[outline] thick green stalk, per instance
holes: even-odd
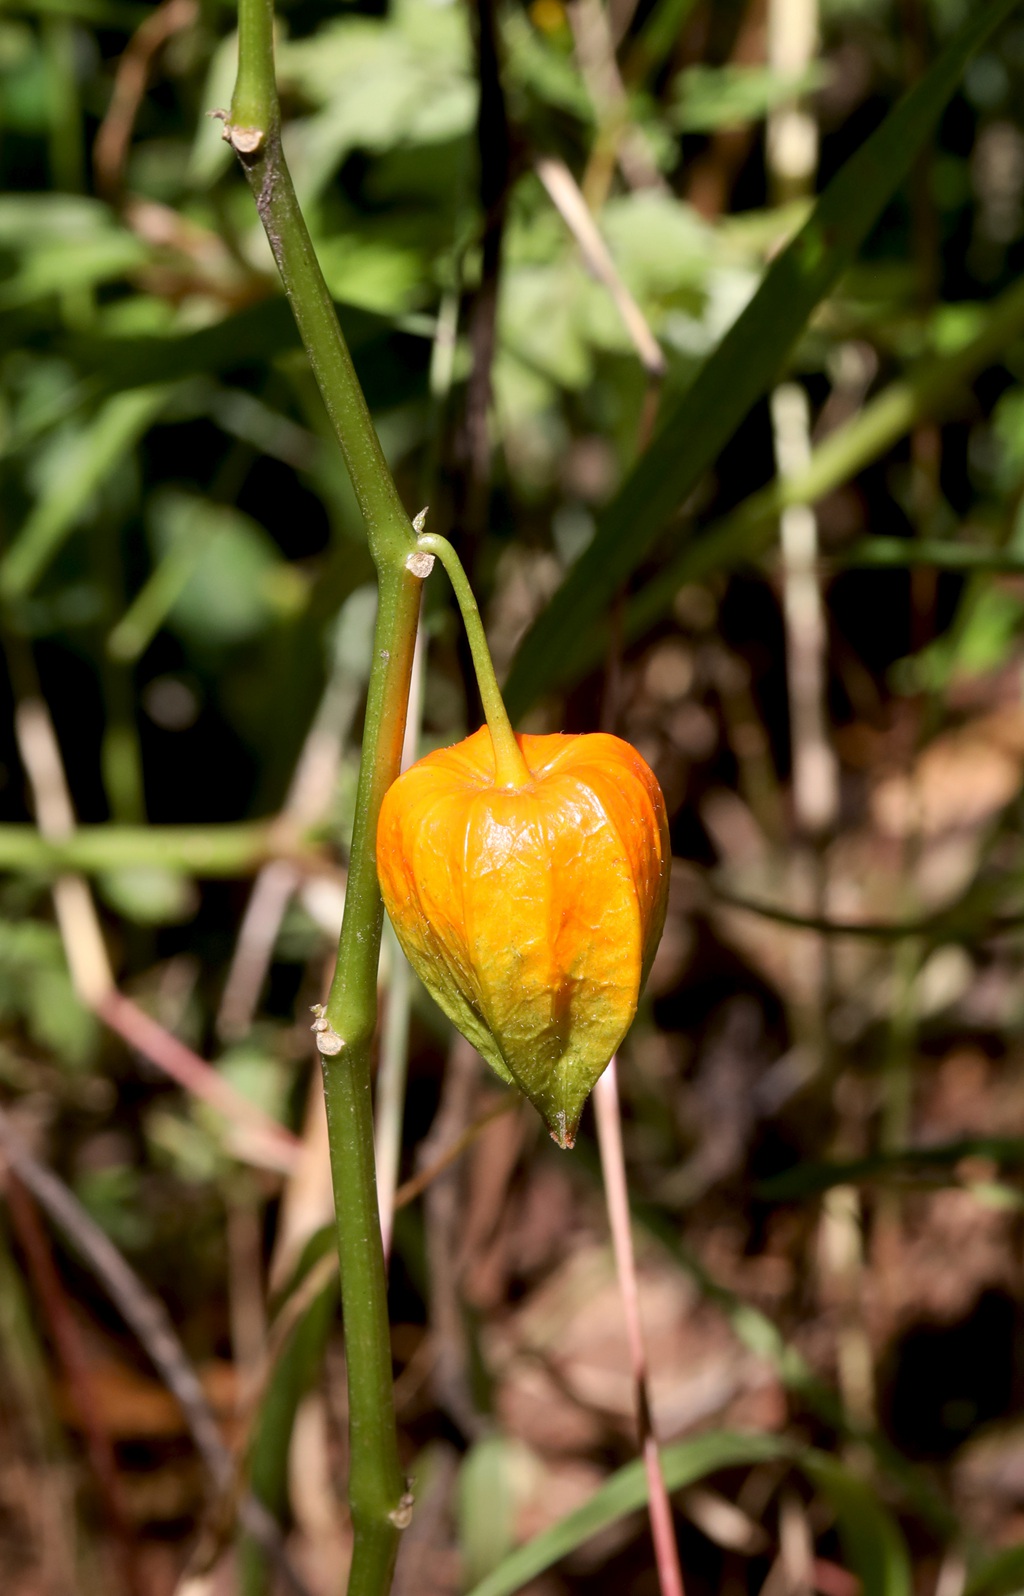
[[[515,789],[528,785],[532,778],[513,731],[499,688],[476,600],[456,551],[448,540],[434,534],[421,534],[417,541],[418,550],[439,559],[451,582],[467,633],[481,699],[495,754],[495,778],[497,786]]]
[[[386,463],[295,196],[282,153],[273,61],[273,12],[270,0],[239,0],[239,76],[225,132],[244,167],[286,291],[360,503],[379,580],[379,602],[344,917],[337,965],[326,1009],[315,1024],[323,1063],[335,1201],[348,1377],[350,1437],[349,1501],[355,1537],[348,1596],[384,1596],[390,1586],[399,1537],[411,1511],[399,1465],[394,1414],[386,1284],[375,1183],[370,1065],[376,1018],[376,983],[383,912],[377,880],[374,845],[381,798],[399,772],[421,583],[414,535]]]
[[[303,218],[281,148],[280,123],[273,64],[273,11],[271,0],[239,0],[239,73],[225,134],[242,162],[295,318],[362,509],[374,558],[383,552],[407,554],[414,546],[410,526],[378,439]]]

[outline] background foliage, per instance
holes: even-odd
[[[1011,5],[824,0],[819,50],[795,72],[771,63],[765,6],[685,0],[463,5],[440,0],[337,7],[300,0],[280,7],[278,57],[289,164],[404,501],[458,544],[522,727],[619,730],[649,758],[666,790],[677,862],[666,939],[620,1068],[654,1386],[689,1590],[1000,1596],[1024,1585],[1021,1390],[1021,855],[1024,412],[1024,22]],[[335,1591],[346,1558],[344,1365],[322,1228],[329,1219],[308,1024],[336,943],[374,604],[362,527],[247,191],[210,111],[228,104],[234,72],[233,14],[213,0],[29,0],[0,7],[0,621],[9,669],[0,728],[0,1080],[11,1123],[166,1304],[253,1491],[277,1516],[310,1591]],[[420,1503],[397,1576],[403,1592],[655,1591],[592,1131],[564,1157],[482,1080],[388,947],[384,1055],[409,1059],[400,1177],[473,1130],[465,1156],[396,1215],[391,1291],[400,1424]],[[218,1592],[270,1589],[267,1552],[220,1522],[180,1410],[78,1250],[11,1180],[0,1242],[0,1576],[8,1592],[175,1591],[200,1528]],[[313,1173],[281,1175],[239,1144],[239,1126],[166,1078],[139,1028],[82,986],[83,946],[53,910],[58,871],[89,876],[120,993],[306,1144]],[[480,719],[447,587],[427,584],[421,751],[463,736]],[[24,707],[47,704],[80,831],[47,821],[63,777],[34,775]],[[582,188],[612,264],[601,270],[552,202],[569,171]],[[803,181],[788,180],[770,141],[797,99],[817,147]],[[779,513],[811,502],[807,518],[780,553]]]

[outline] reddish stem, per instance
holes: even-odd
[[[595,1086],[593,1097],[607,1208],[626,1327],[631,1369],[635,1381],[638,1433],[648,1484],[648,1509],[661,1596],[685,1596],[672,1514],[651,1416],[646,1355],[643,1337],[622,1138],[615,1057]]]
[[[193,1096],[208,1104],[227,1118],[240,1153],[250,1161],[288,1174],[294,1169],[301,1144],[294,1135],[233,1088],[226,1078],[123,994],[112,988],[95,1002],[95,1010],[103,1022]]]

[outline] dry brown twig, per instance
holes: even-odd
[[[600,0],[571,0],[566,9],[573,35],[579,68],[597,115],[599,130],[584,183],[584,190],[590,200],[599,205],[608,191],[616,163],[630,189],[666,188],[645,133],[631,120],[628,97],[619,68],[610,20]]]
[[[465,330],[471,358],[456,454],[462,467],[457,475],[454,514],[462,532],[464,559],[486,528],[491,476],[492,431],[491,416],[493,395],[492,370],[496,346],[500,275],[508,202],[513,180],[513,139],[504,90],[497,0],[477,0],[470,8],[478,86],[476,140],[478,163],[478,199],[481,215],[479,279],[467,302]]]
[[[192,24],[199,14],[198,0],[164,0],[140,25],[130,40],[118,63],[110,101],[96,137],[93,153],[94,170],[97,190],[105,198],[113,202],[121,196],[128,151],[135,122],[143,98],[154,59],[169,39]]]
[[[127,1043],[196,1098],[205,1102],[224,1116],[232,1150],[246,1161],[280,1172],[293,1168],[298,1146],[295,1136],[239,1093],[219,1073],[117,989],[98,916],[89,885],[81,875],[58,875],[52,886],[54,906],[73,985],[80,1000]],[[15,732],[19,753],[30,783],[38,828],[46,838],[65,839],[73,833],[76,822],[55,730],[45,701],[35,696],[22,698],[15,708]]]
[[[275,1368],[297,1326],[316,1300],[336,1276],[338,1267],[337,1253],[332,1248],[312,1266],[281,1303],[269,1327],[260,1364],[248,1382],[239,1419],[239,1438],[236,1443],[236,1452],[242,1454],[259,1406]],[[394,1207],[396,1211],[412,1202],[451,1167],[489,1124],[520,1106],[522,1099],[517,1093],[507,1093],[454,1137],[418,1174],[401,1185],[395,1194]],[[279,1287],[289,1267],[293,1265],[300,1245],[308,1240],[315,1228],[305,1223],[293,1237],[287,1250],[274,1260],[271,1270],[271,1290]],[[327,1152],[314,1137],[310,1145]],[[431,1350],[424,1355],[432,1362],[435,1353]],[[322,1099],[320,1095],[320,1112],[316,1119],[322,1118]]]
[[[395,1198],[395,1209],[401,1208],[411,1202],[422,1193],[455,1162],[489,1124],[520,1106],[522,1099],[516,1092],[509,1092],[478,1116],[419,1171],[398,1188]]]
[[[607,290],[618,311],[648,375],[659,380],[664,377],[667,367],[666,359],[639,306],[622,278],[579,186],[565,162],[557,158],[544,156],[537,159],[535,166],[538,175],[553,203],[575,239],[587,267]]]
[[[217,1035],[226,1040],[246,1035],[250,1029],[261,989],[265,980],[284,913],[301,882],[301,871],[286,858],[271,861],[260,870],[246,906],[216,1019]],[[330,804],[340,764],[342,748],[358,706],[360,687],[352,681],[351,673],[336,662],[303,745],[279,820],[281,831],[299,834],[322,819]]]
[[[198,1376],[187,1357],[162,1302],[144,1285],[102,1229],[95,1223],[67,1187],[30,1152],[8,1113],[0,1108],[0,1155],[84,1259],[144,1348],[157,1372],[179,1403],[189,1431],[210,1478],[219,1505],[233,1504],[239,1493],[235,1461],[220,1432]],[[241,1495],[235,1511],[245,1529],[271,1557],[296,1596],[311,1596],[307,1588],[286,1557],[277,1525],[263,1506],[251,1495]]]
[[[794,850],[797,891],[801,875],[810,875],[815,914],[826,914],[830,870],[825,845],[839,823],[840,773],[830,729],[828,707],[828,618],[820,570],[817,514],[810,505],[790,505],[780,515],[779,528],[792,770],[793,813],[803,850]],[[860,1198],[854,1187],[839,1187],[825,1195],[819,1223],[820,1288],[836,1313],[836,1353],[840,1387],[848,1412],[870,1425],[874,1404],[872,1352],[861,1308],[862,1248]],[[766,149],[771,187],[780,201],[811,193],[818,159],[818,128],[811,111],[795,100],[772,111],[768,121]],[[767,37],[769,62],[777,72],[797,78],[812,64],[818,47],[818,0],[769,0]],[[811,456],[811,414],[805,389],[790,381],[773,390],[770,405],[778,477],[797,477]],[[813,1004],[803,1026],[819,1071],[826,1075],[831,1066],[830,1009],[834,979],[833,944],[823,935],[810,945],[817,964]],[[791,1563],[799,1537],[793,1510],[790,1523]],[[791,1570],[789,1577],[789,1588],[797,1588]]]
[[[435,1348],[433,1380],[437,1400],[468,1438],[478,1438],[484,1424],[472,1396],[465,1325],[456,1260],[461,1209],[459,1187],[451,1168],[429,1186],[425,1207],[426,1242],[430,1285],[429,1316],[430,1332]],[[439,1156],[464,1134],[471,1117],[479,1080],[480,1057],[466,1040],[456,1035],[448,1057],[440,1103],[428,1136],[420,1146],[420,1157],[433,1166]]]
[[[83,1338],[54,1263],[48,1239],[32,1197],[17,1176],[8,1171],[6,1193],[13,1231],[21,1246],[32,1285],[46,1321],[57,1358],[63,1370],[112,1539],[118,1585],[127,1592],[139,1593],[141,1588],[126,1503],[109,1434],[102,1422]]]

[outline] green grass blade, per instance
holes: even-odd
[[[595,1534],[630,1513],[643,1508],[647,1499],[647,1482],[642,1460],[635,1460],[617,1471],[584,1505],[510,1555],[480,1583],[473,1587],[468,1596],[510,1596],[533,1578],[582,1545]],[[771,1435],[741,1435],[723,1430],[663,1449],[662,1459],[667,1488],[671,1491],[681,1489],[722,1468],[745,1465],[790,1455],[785,1442]]]
[[[867,1485],[855,1477],[838,1461],[774,1435],[719,1431],[666,1447],[661,1454],[667,1489],[678,1491],[723,1468],[748,1466],[768,1460],[785,1459],[801,1469],[829,1502],[835,1512],[846,1554],[862,1580],[865,1596],[911,1596],[910,1563],[898,1524]],[[511,1596],[529,1581],[585,1543],[593,1535],[646,1504],[647,1486],[643,1464],[638,1459],[616,1472],[586,1504],[510,1555],[470,1592],[468,1596]]]
[[[769,482],[683,546],[677,555],[629,598],[623,621],[624,641],[633,642],[669,612],[680,586],[760,556],[774,542],[779,515],[789,506],[815,503],[881,456],[922,419],[939,417],[962,401],[977,373],[999,360],[1024,327],[1024,284],[1018,283],[984,309],[980,329],[967,343],[949,352],[922,359],[906,375],[891,384],[815,449],[806,467],[794,476]],[[828,562],[845,568],[923,566],[956,571],[997,573],[1024,570],[1024,557],[1017,552],[961,543],[886,537],[867,537]],[[600,661],[609,644],[607,626],[595,625],[566,638],[560,668],[562,680],[575,679]]]
[[[771,1319],[762,1310],[743,1299],[711,1275],[697,1256],[681,1241],[676,1228],[655,1209],[633,1197],[630,1204],[633,1217],[695,1283],[704,1298],[723,1312],[741,1345],[773,1366],[782,1384],[805,1409],[838,1434],[871,1450],[880,1474],[892,1481],[903,1497],[938,1536],[948,1538],[957,1533],[957,1521],[928,1476],[907,1460],[879,1432],[851,1422],[837,1393],[816,1375],[799,1349],[787,1341]],[[581,1161],[587,1160],[586,1144],[577,1145]],[[597,1159],[583,1163],[593,1177]]]
[[[973,1137],[934,1146],[897,1149],[852,1161],[803,1163],[759,1184],[756,1190],[759,1199],[770,1202],[784,1202],[813,1196],[840,1185],[856,1184],[954,1169],[965,1158],[980,1158],[1007,1167],[1020,1167],[1024,1162],[1024,1138]]]
[[[957,572],[979,572],[991,574],[1024,574],[1024,553],[1011,549],[999,549],[972,544],[878,536],[865,538],[843,552],[835,563],[845,569],[858,568],[886,568],[929,567]]]
[[[770,387],[810,316],[851,261],[931,133],[969,58],[1014,7],[1017,0],[995,0],[977,9],[943,53],[829,184],[802,229],[771,265],[752,300],[664,420],[660,430],[601,517],[595,538],[521,642],[505,690],[512,717],[520,716],[542,692],[566,678],[566,640],[591,628],[650,549],[667,521],[700,480],[751,407]]]
[[[904,1538],[894,1517],[881,1503],[875,1489],[834,1458],[803,1449],[794,1454],[794,1461],[829,1502],[835,1513],[844,1554],[850,1567],[860,1578],[864,1596],[911,1596],[913,1585],[910,1563]]]
[[[678,42],[695,4],[695,0],[657,0],[636,38],[628,58],[628,79],[633,81],[651,74],[661,67]]]

